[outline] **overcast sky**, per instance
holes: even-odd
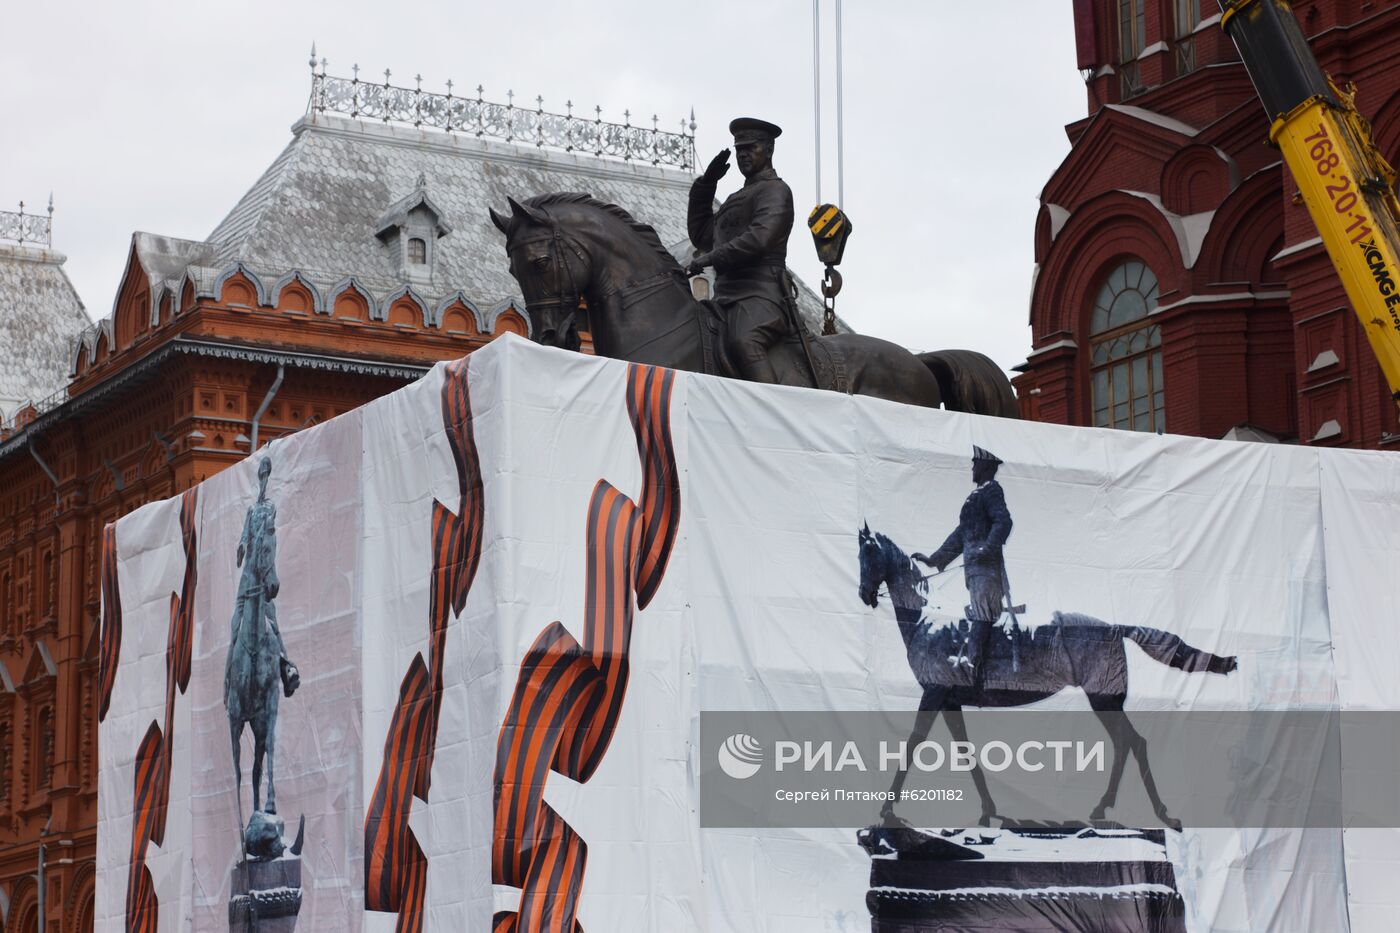
[[[393,72],[393,84],[409,84],[421,72],[425,89],[485,87],[487,99],[529,101],[543,94],[546,110],[602,108],[605,121],[657,113],[672,128],[695,107],[700,165],[729,143],[727,122],[736,115],[756,115],[784,126],[774,165],[794,190],[800,224],[789,244],[790,263],[814,287],[822,272],[801,221],[815,201],[811,0],[726,0],[681,4],[644,0],[567,0],[419,2],[197,2],[71,2],[0,4],[6,128],[0,146],[0,208],[41,208],[51,189],[55,199],[55,248],[68,256],[67,270],[93,318],[108,314],[134,229],[203,240],[289,140],[289,126],[303,113],[310,88],[307,55],[313,39],[333,74]],[[1085,91],[1076,70],[1070,4],[1045,0],[1019,0],[994,6],[950,0],[852,0],[844,5],[845,95],[845,205],[855,227],[842,268],[847,281],[837,308],[856,329],[920,349],[965,347],[983,350],[1007,368],[1024,359],[1029,347],[1028,309],[1034,224],[1040,189],[1070,148],[1062,127],[1085,114]],[[822,0],[826,56],[822,198],[836,198],[833,0]],[[721,198],[742,181],[736,169],[721,183]]]

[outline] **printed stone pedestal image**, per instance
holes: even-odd
[[[229,907],[229,926],[231,933],[256,930],[260,933],[288,933],[294,929],[302,898],[301,883],[300,833],[298,840],[283,856],[266,860],[247,859],[235,866],[232,873],[232,886]],[[279,829],[282,821],[275,820]]]
[[[1067,920],[1082,933],[1140,930],[1149,933],[1184,933],[1184,909],[1167,849],[1164,830],[1002,830],[988,829],[921,831],[903,827],[872,827],[858,832],[858,841],[871,858],[870,888],[867,897],[872,933],[923,933],[967,929],[1014,929],[1028,933],[1062,931]]]

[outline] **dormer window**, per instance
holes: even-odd
[[[441,212],[428,196],[426,177],[420,173],[414,191],[389,207],[379,219],[374,230],[375,236],[384,243],[396,273],[404,280],[425,283],[430,282],[434,273],[434,265],[436,241],[452,232]]]

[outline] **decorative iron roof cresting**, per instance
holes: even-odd
[[[52,247],[52,227],[53,199],[51,194],[46,214],[25,213],[23,201],[19,202],[19,212],[0,211],[0,240],[10,240],[22,243],[40,243],[47,247]]]
[[[535,98],[536,108],[514,106],[514,91],[508,91],[505,105],[483,99],[484,88],[478,84],[475,97],[453,95],[453,82],[448,81],[446,94],[422,90],[422,75],[416,75],[414,89],[390,84],[391,70],[385,69],[383,83],[360,81],[358,65],[353,66],[351,79],[327,75],[325,58],[317,61],[313,46],[311,60],[313,83],[307,112],[340,114],[357,119],[440,129],[447,132],[621,160],[693,171],[695,165],[694,114],[680,120],[679,132],[661,131],[658,116],[651,117],[652,128],[630,124],[631,111],[625,111],[623,125],[601,120],[602,107],[595,107],[593,119],[573,115],[573,101],[566,102],[566,114],[544,111],[542,97]]]

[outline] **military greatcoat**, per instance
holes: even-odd
[[[965,500],[960,513],[958,526],[930,558],[930,562],[942,567],[961,554],[970,599],[969,612],[970,620],[993,622],[1000,618],[1004,605],[1004,585],[1005,577],[1003,547],[1012,529],[1012,522],[1001,485],[994,479],[979,485]]]
[[[688,215],[688,230],[693,244],[708,256],[716,272],[716,297],[722,304],[754,297],[767,299],[781,307],[784,298],[782,280],[785,267],[787,242],[794,220],[793,198],[790,188],[770,167],[750,177],[742,188],[730,195],[716,213],[713,208],[716,184],[699,177],[691,187]]]

